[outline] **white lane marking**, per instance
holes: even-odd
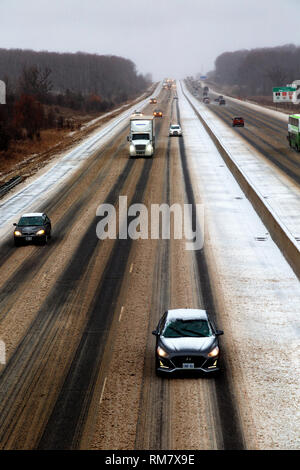
[[[100,399],[100,404],[101,404],[103,397],[105,387],[107,379],[107,377],[105,377],[103,385],[101,394]]]
[[[121,309],[119,317],[119,321],[120,323],[121,319],[124,309],[124,306],[122,306]]]

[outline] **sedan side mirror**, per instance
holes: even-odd
[[[224,334],[224,331],[220,330],[217,330],[215,334],[217,335],[215,336],[219,336]]]
[[[152,331],[152,333],[153,335],[158,336],[158,334],[159,334],[157,330],[156,330]]]
[[[13,226],[17,226],[17,223],[13,223]]]
[[[127,137],[127,141],[131,140],[130,139],[128,135]]]

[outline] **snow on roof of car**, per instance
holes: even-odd
[[[207,314],[205,310],[197,309],[171,309],[173,310],[168,310],[168,319],[207,319]]]
[[[26,213],[21,216],[23,217],[39,217],[43,216],[43,213]]]

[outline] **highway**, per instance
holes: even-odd
[[[48,245],[15,248],[11,237],[4,237],[1,245],[0,316],[0,338],[6,345],[6,364],[0,365],[0,449],[226,449],[298,448],[296,435],[297,382],[279,366],[289,360],[294,371],[299,367],[296,357],[290,358],[286,351],[297,347],[296,315],[300,305],[299,280],[270,237],[262,247],[254,237],[267,231],[233,177],[177,84],[178,100],[174,98],[174,90],[160,90],[158,106],[163,110],[163,118],[156,118],[157,148],[153,158],[128,158],[128,122],[118,127],[101,148],[93,151],[61,186],[41,201],[40,209],[48,213],[53,225],[53,235]],[[172,308],[202,308],[207,310],[214,321],[225,333],[222,339],[222,373],[216,377],[159,378],[155,374],[153,331],[164,311]],[[204,249],[187,251],[184,239],[98,239],[96,235],[97,218],[96,211],[100,204],[112,204],[119,211],[119,196],[127,196],[129,205],[143,203],[149,208],[153,204],[204,204],[206,208]],[[226,122],[233,114],[245,116],[246,128],[234,130],[239,133],[298,185],[300,173],[297,155],[286,147],[283,137],[286,125],[232,104],[225,107],[212,105],[211,109]],[[170,138],[168,133],[170,122],[181,122],[183,138]],[[267,340],[266,331],[279,340],[276,346]],[[142,111],[152,115],[153,106],[148,103]],[[273,414],[269,413],[271,404],[279,409]]]
[[[241,116],[245,119],[245,124],[244,128],[238,127],[233,128],[236,133],[241,136],[262,154],[262,155],[296,182],[300,184],[300,159],[299,154],[294,150],[289,148],[287,138],[287,123],[288,115],[285,122],[276,116],[276,113],[268,114],[256,108],[254,109],[245,105],[242,101],[227,99],[226,105],[219,105],[219,103],[214,101],[220,94],[212,91],[209,94],[211,98],[211,102],[208,107],[228,125],[232,125],[232,119],[236,116]]]

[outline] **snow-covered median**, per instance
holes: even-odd
[[[291,180],[287,175],[272,164],[261,154],[245,140],[236,133],[205,105],[201,103],[190,94],[183,83],[183,89],[191,102],[226,151],[235,165],[244,176],[263,202],[269,212],[273,214],[275,220],[280,224],[291,240],[298,248],[300,245],[300,190],[299,185]]]

